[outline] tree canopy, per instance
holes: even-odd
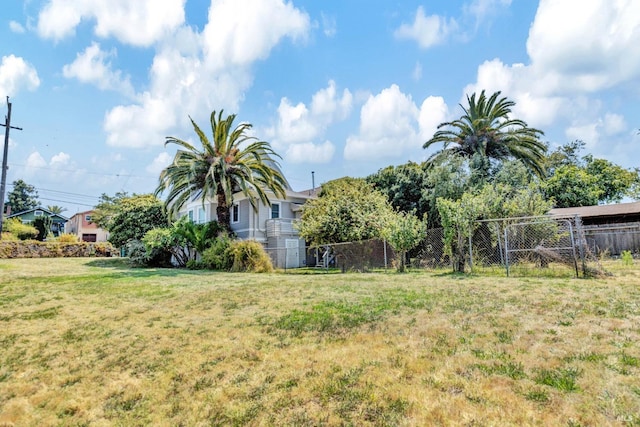
[[[247,134],[253,125],[244,122],[233,128],[236,115],[232,114],[224,118],[222,109],[216,116],[216,111],[211,112],[210,121],[212,137],[211,140],[191,118],[191,122],[200,142],[201,149],[184,140],[173,137],[167,137],[166,144],[174,144],[180,147],[175,156],[173,162],[161,172],[155,195],[159,195],[167,190],[165,207],[170,217],[176,217],[182,206],[194,196],[201,197],[204,202],[208,198],[216,198],[217,204],[216,212],[218,221],[225,229],[230,230],[230,207],[232,206],[234,193],[241,192],[248,198],[254,210],[258,209],[257,200],[266,205],[270,205],[267,190],[284,199],[287,183],[279,169],[275,159],[279,157],[268,143]]]
[[[300,235],[315,245],[323,244],[356,241],[382,237],[394,212],[386,197],[363,179],[353,178],[341,178],[322,185],[321,193],[317,199],[308,201],[305,205],[299,227]]]
[[[427,179],[428,175],[426,169],[423,165],[409,161],[408,163],[397,166],[388,166],[371,175],[366,178],[367,182],[373,184],[374,188],[386,195],[392,206],[397,210],[408,213],[413,212],[420,218],[429,211],[429,201],[427,189]]]
[[[601,203],[619,202],[626,197],[638,197],[637,190],[640,186],[640,171],[636,169],[632,170],[623,168],[605,159],[595,158],[591,155],[580,156],[580,152],[584,149],[585,143],[581,141],[574,141],[557,148],[548,156],[547,163],[549,173],[542,186],[547,198],[553,200],[556,207],[570,207],[595,205]]]
[[[167,227],[168,220],[164,211],[162,202],[152,194],[145,194],[143,195],[134,195],[130,197],[122,197],[110,198],[113,202],[107,205],[110,212],[108,219],[101,219],[101,224],[110,232],[109,240],[115,247],[120,247],[132,240],[142,240],[146,232],[152,229],[157,228]]]
[[[38,193],[34,186],[28,184],[20,179],[12,182],[13,190],[8,193],[8,203],[11,207],[11,213],[17,213],[32,209],[38,206],[39,202],[38,197]]]

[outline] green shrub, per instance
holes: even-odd
[[[254,272],[258,273],[265,272],[272,272],[273,268],[271,260],[261,244],[255,241],[247,240],[243,241],[231,241],[229,251],[233,259],[231,271],[238,272]]]
[[[194,263],[194,266],[201,263],[203,269],[204,268],[215,270],[223,270],[227,271],[231,269],[233,265],[233,257],[230,250],[231,241],[228,237],[223,235],[213,240],[211,246],[203,251],[200,262],[198,263]]]
[[[147,266],[148,264],[149,258],[146,247],[141,241],[137,240],[132,240],[126,244],[126,252],[128,256],[131,263],[138,266]]]
[[[150,265],[157,266],[169,266],[172,256],[175,263],[180,267],[184,267],[190,259],[193,259],[192,251],[184,238],[175,232],[174,228],[156,228],[146,232],[142,240],[145,246],[149,259]]]
[[[38,235],[38,230],[34,227],[27,224],[23,224],[20,220],[16,218],[8,219],[4,224],[4,231],[11,233],[15,236],[20,240],[28,240],[35,239]]]
[[[633,256],[631,252],[632,251],[626,250],[621,252],[621,258],[623,265],[628,266],[632,265],[633,263]]]

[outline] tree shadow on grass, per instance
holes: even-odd
[[[132,266],[130,262],[127,258],[99,258],[87,262],[86,265],[90,267],[95,267],[107,269],[118,272],[125,273],[129,276],[141,277],[160,276],[171,277],[193,275],[201,275],[214,273],[218,273],[217,271],[207,270],[192,270],[184,268],[170,268],[154,267]]]

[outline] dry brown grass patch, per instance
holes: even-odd
[[[0,260],[0,423],[22,425],[462,425],[638,425],[640,409],[640,388],[636,379],[640,373],[640,288],[640,271],[625,268],[622,275],[592,280],[523,278],[516,279],[420,274],[312,275],[279,275],[224,274],[195,271],[130,269],[114,260]]]

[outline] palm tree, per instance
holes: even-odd
[[[67,210],[67,209],[57,205],[48,205],[47,208],[50,212],[56,214],[60,214],[65,211]]]
[[[202,150],[185,141],[174,137],[167,137],[165,145],[175,144],[182,148],[178,150],[172,163],[163,170],[160,175],[156,195],[168,190],[165,206],[170,216],[175,218],[181,207],[193,197],[201,197],[203,202],[208,198],[215,196],[217,200],[216,210],[218,221],[226,230],[230,230],[230,207],[232,206],[234,193],[241,192],[249,199],[255,212],[258,208],[256,197],[265,205],[271,204],[265,191],[271,191],[277,196],[284,197],[287,183],[279,169],[275,158],[280,156],[274,152],[269,143],[245,134],[253,126],[245,122],[232,129],[236,115],[232,114],[224,118],[222,109],[216,117],[216,110],[211,113],[210,120],[213,139],[209,139],[190,116],[191,122],[202,146]]]
[[[515,102],[509,100],[505,97],[499,98],[501,91],[496,92],[487,100],[484,89],[476,101],[476,93],[467,97],[468,109],[461,105],[465,115],[456,120],[440,124],[437,131],[432,138],[423,145],[425,149],[437,143],[443,143],[444,147],[429,158],[427,163],[434,163],[449,155],[461,156],[472,160],[476,167],[487,176],[492,161],[501,161],[511,158],[519,159],[530,170],[540,177],[544,176],[544,161],[547,149],[547,145],[538,138],[544,133],[537,129],[528,127],[526,122],[516,119],[510,119],[509,115]]]

